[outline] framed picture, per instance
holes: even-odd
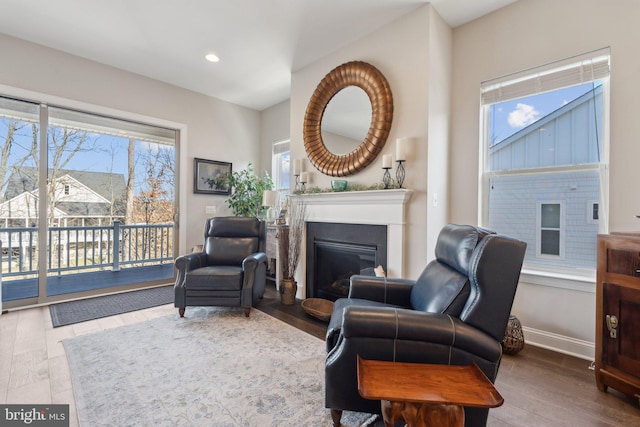
[[[232,172],[232,163],[196,158],[194,158],[194,193],[209,194],[213,194],[230,195],[230,189],[227,183],[227,178]]]

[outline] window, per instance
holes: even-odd
[[[564,234],[562,230],[563,216],[562,204],[555,202],[540,202],[538,206],[537,226],[538,232],[537,247],[539,250],[538,256],[552,256],[557,257],[562,256],[564,245]]]
[[[607,136],[609,53],[607,48],[482,83],[481,90],[483,125],[480,190],[481,198],[481,224],[525,241],[528,245],[525,263],[526,269],[582,275],[592,274],[596,267],[597,233],[605,231],[606,221],[599,221],[600,216],[606,216],[607,184]]]
[[[288,194],[290,186],[290,141],[288,140],[273,143],[272,156],[272,173],[275,189],[279,192],[281,196]],[[279,198],[283,201],[283,197]]]
[[[588,210],[587,213],[587,222],[593,224],[597,224],[599,219],[599,203],[596,201],[589,201],[587,205]]]

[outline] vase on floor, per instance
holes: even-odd
[[[282,304],[287,305],[293,305],[295,302],[295,298],[297,290],[297,282],[292,279],[281,279],[279,289],[280,290],[281,300]]]
[[[506,354],[516,354],[524,348],[525,344],[524,336],[521,323],[517,317],[513,315],[510,315],[504,338],[502,342],[503,352]]]

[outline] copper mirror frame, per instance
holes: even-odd
[[[314,166],[325,175],[337,177],[352,175],[368,166],[376,157],[385,145],[391,127],[393,115],[393,100],[389,85],[383,74],[375,67],[367,63],[359,61],[354,61],[340,65],[328,73],[318,85],[311,98],[305,113],[303,133],[304,145],[309,159]],[[328,150],[323,141],[321,131],[321,124],[325,109],[330,100],[341,90],[349,86],[358,86],[366,92],[372,104],[372,116],[371,123],[364,141],[355,149],[348,154],[340,155],[335,154]]]

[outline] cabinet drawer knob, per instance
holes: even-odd
[[[618,318],[614,315],[606,315],[606,320],[607,328],[610,334],[610,338],[614,338],[613,339],[617,338],[617,334]]]

